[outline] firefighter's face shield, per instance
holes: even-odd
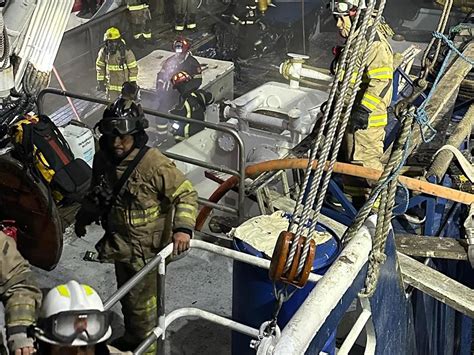
[[[92,345],[105,340],[110,336],[111,332],[108,313],[97,310],[74,310],[57,313],[45,319],[40,320],[39,325],[36,329],[36,335],[41,340],[49,343],[62,345],[81,346]]]
[[[358,1],[347,1],[335,0],[331,0],[330,5],[329,3],[330,10],[334,16],[353,16],[356,14],[356,10],[359,6],[362,9],[366,8],[365,7],[365,3],[363,0],[361,6]]]
[[[118,118],[106,118],[101,120],[98,124],[98,128],[100,133],[107,136],[122,136],[135,133],[137,130],[137,119],[133,117],[126,118],[122,117]]]

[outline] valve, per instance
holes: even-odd
[[[269,273],[269,278],[275,282],[280,281],[294,286],[298,288],[304,287],[309,277],[315,256],[316,245],[314,239],[309,241],[309,247],[303,269],[299,274],[297,273],[299,262],[302,257],[303,248],[307,238],[302,236],[299,239],[295,254],[292,262],[289,268],[285,271],[285,267],[290,251],[292,245],[295,241],[295,233],[284,231],[280,233],[273,253]]]

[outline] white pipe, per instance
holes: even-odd
[[[337,353],[339,355],[344,355],[349,354],[349,352],[352,348],[358,337],[366,325],[367,321],[371,318],[371,312],[368,310],[363,310],[359,316],[357,320],[347,336],[342,345]]]
[[[311,69],[302,67],[301,66],[300,75],[301,76],[317,80],[328,81],[332,81],[333,79],[334,78],[330,76],[322,73],[316,70]]]
[[[237,322],[232,320],[209,312],[196,308],[188,307],[190,308],[181,308],[171,312],[171,313],[166,316],[165,325],[165,329],[169,327],[171,323],[180,318],[187,317],[198,317],[223,326],[255,338],[258,338],[259,330]]]
[[[305,353],[312,340],[326,320],[332,310],[337,307],[341,299],[350,287],[363,267],[367,262],[369,253],[372,245],[372,239],[371,235],[374,231],[376,216],[371,216],[366,223],[349,243],[335,262],[317,284],[283,330],[281,338],[278,341],[272,354],[291,355],[299,355]]]
[[[268,260],[230,249],[212,244],[202,241],[193,239],[191,242],[191,248],[201,249],[207,251],[239,261],[255,266],[266,269],[269,269],[270,265],[270,260]],[[307,281],[314,282],[318,282],[323,276],[311,273]]]

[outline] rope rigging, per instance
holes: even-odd
[[[371,0],[364,11],[358,10],[356,14],[346,43],[346,47],[341,56],[340,64],[337,68],[327,103],[327,107],[334,107],[334,110],[325,110],[316,139],[312,143],[311,151],[302,188],[299,193],[298,199],[288,231],[296,231],[287,255],[277,255],[272,258],[272,264],[277,264],[276,258],[285,259],[284,268],[272,268],[269,275],[273,280],[286,279],[290,276],[290,284],[295,278],[300,282],[305,265],[311,264],[315,256],[308,252],[315,247],[311,238],[302,235],[310,236],[315,229],[317,221],[329,183],[334,166],[355,99],[362,80],[363,71],[358,69],[364,66],[367,61],[369,54],[365,49],[371,46],[375,38],[377,27],[381,21],[385,1],[381,1],[377,9],[375,9],[376,0]],[[317,157],[319,161],[327,161],[329,156],[331,157],[325,178],[321,186],[324,164],[319,164],[313,174],[311,168]],[[355,84],[351,90],[351,80],[355,77]],[[273,273],[276,269],[282,273]],[[303,246],[301,251],[302,239]],[[313,211],[316,202],[316,207]]]
[[[306,283],[304,279],[308,264],[312,264],[314,257],[314,242],[310,237],[315,230],[332,174],[356,97],[362,81],[363,71],[369,56],[368,48],[372,47],[379,25],[383,20],[382,16],[386,1],[381,0],[376,9],[376,0],[369,0],[365,11],[357,10],[346,44],[346,48],[341,55],[327,103],[328,109],[324,110],[316,137],[312,142],[305,176],[287,233],[282,232],[272,257],[272,265],[270,269],[270,277],[274,282],[281,281],[301,287]],[[372,190],[368,199],[358,214],[353,224],[346,232],[343,238],[343,243],[350,241],[363,224],[371,212],[378,198],[381,202],[377,212],[377,222],[372,251],[369,257],[369,265],[364,296],[370,297],[375,292],[380,266],[385,260],[384,251],[394,207],[399,175],[410,150],[412,132],[415,124],[421,125],[422,131],[427,127],[434,133],[430,138],[422,137],[425,141],[433,138],[436,132],[429,122],[425,108],[451,60],[451,55],[458,52],[451,41],[444,35],[453,1],[446,2],[436,31],[423,56],[421,72],[412,95],[397,104],[396,113],[401,122],[401,130],[382,175]],[[418,109],[412,103],[426,90],[428,84],[426,79],[437,61],[443,41],[451,48],[439,72],[427,99]],[[312,171],[314,161],[327,162],[329,157],[329,163],[319,165]],[[351,91],[350,84],[355,76],[355,83]],[[435,45],[434,55],[429,57]],[[322,174],[326,167],[327,173]]]

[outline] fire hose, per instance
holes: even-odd
[[[431,183],[421,180],[400,175],[397,180],[409,189],[416,192],[423,193],[461,203],[467,205],[474,203],[474,194],[472,194]],[[305,169],[308,164],[308,159],[281,159],[262,162],[247,167],[245,172],[247,177],[255,177],[266,171],[297,169]],[[355,177],[376,181],[381,177],[382,171],[357,165],[337,162],[334,166],[334,172]],[[209,200],[214,203],[218,203],[225,194],[238,184],[239,179],[235,176],[232,176],[221,184],[211,195]],[[205,205],[199,212],[194,230],[201,231],[213,208]],[[318,161],[314,160],[311,166],[312,170],[317,169]],[[324,169],[326,170],[330,162],[326,162]]]

